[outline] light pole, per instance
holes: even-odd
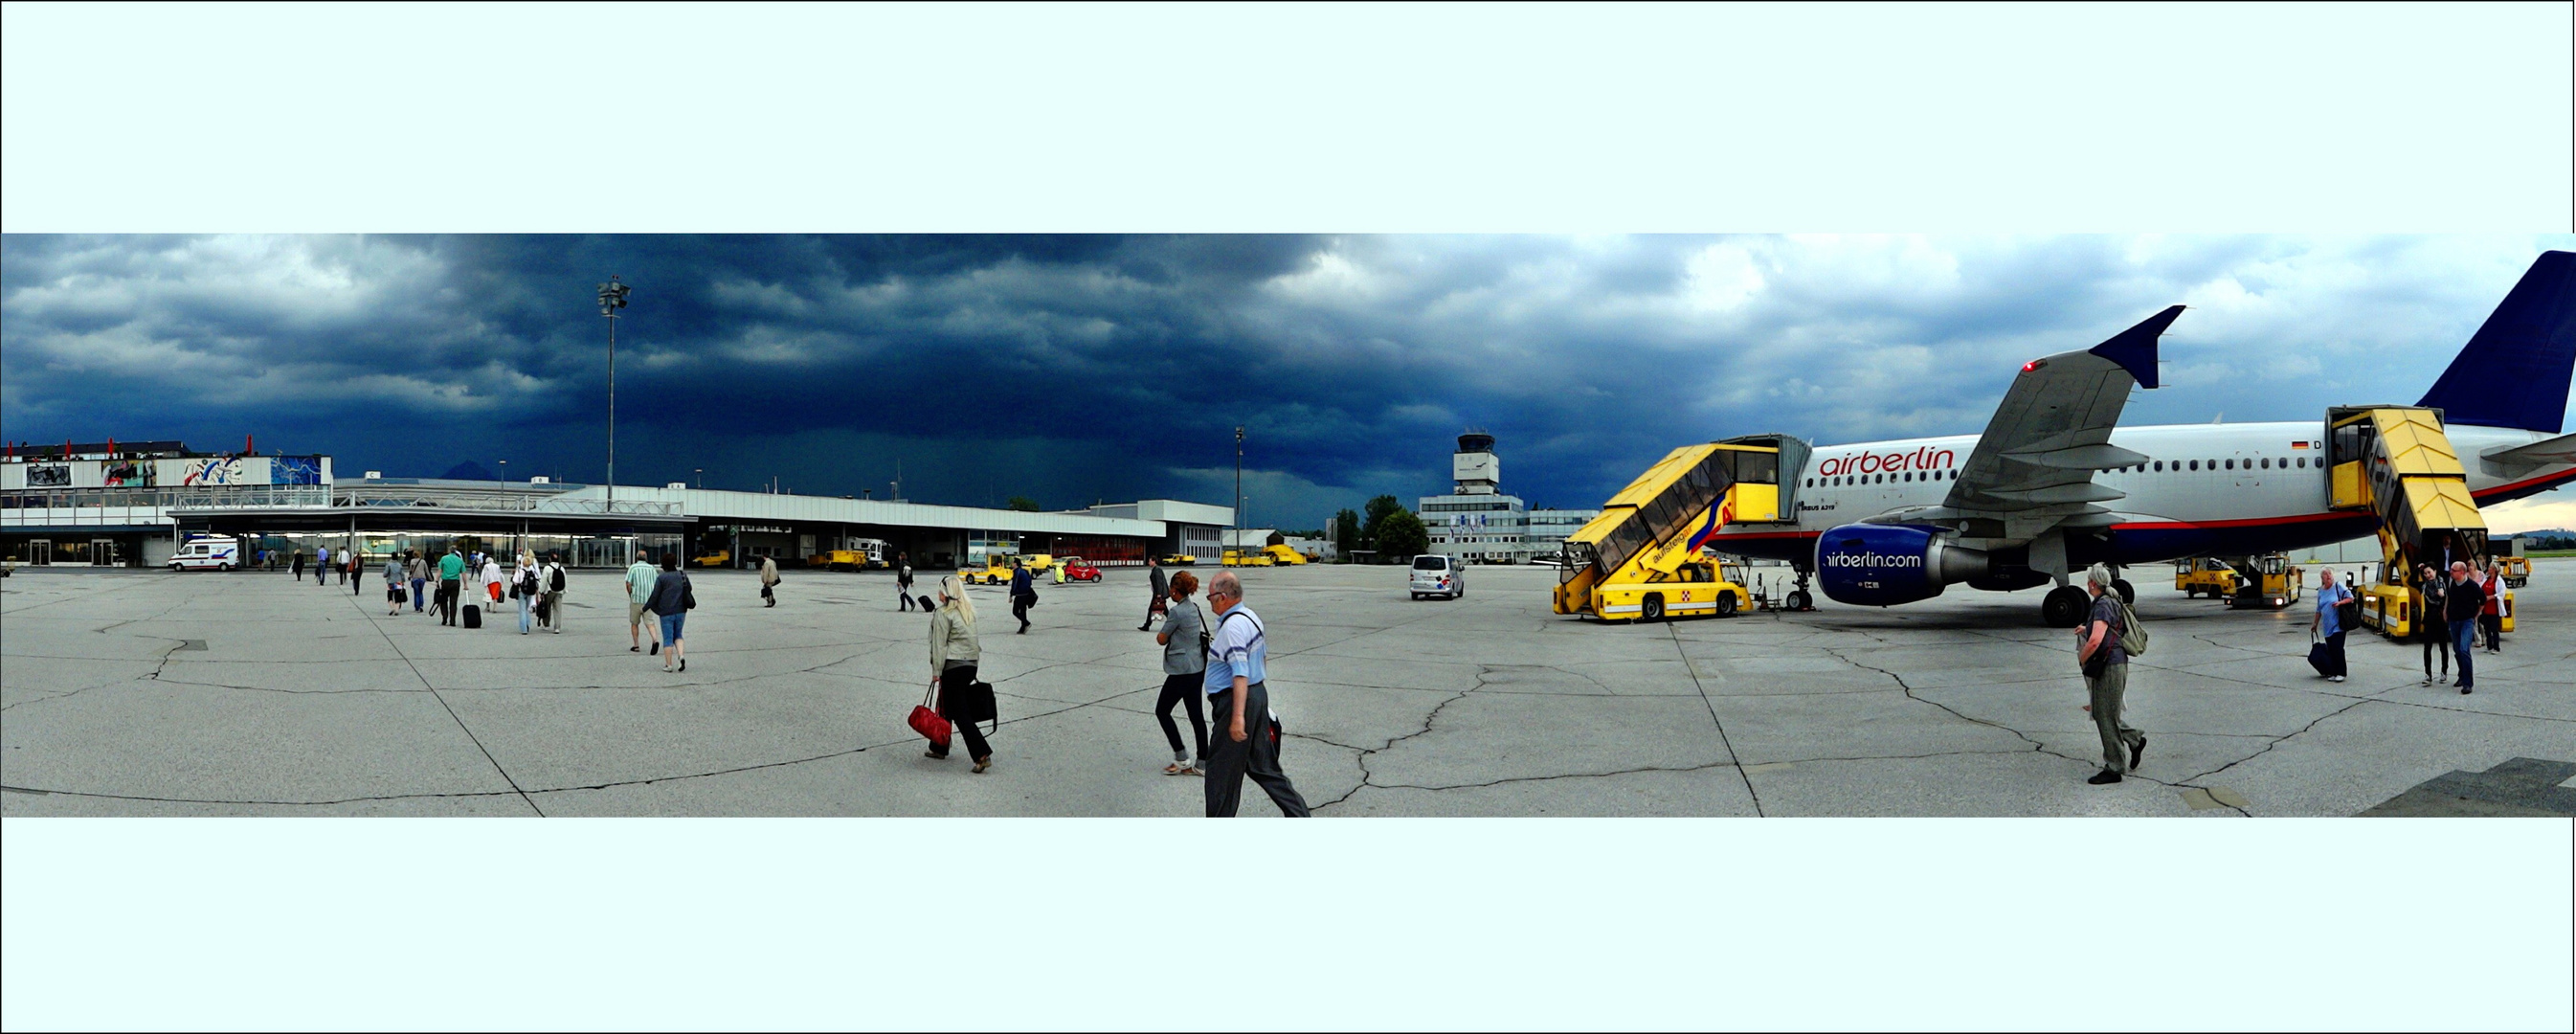
[[[1234,547],[1239,557],[1241,544],[1240,533],[1242,526],[1242,498],[1241,487],[1243,444],[1245,432],[1244,426],[1240,425],[1235,429],[1236,458],[1235,483],[1235,507],[1230,515],[1232,519]]]
[[[695,475],[695,484],[698,489],[703,489],[703,468],[692,468]]]
[[[605,511],[613,514],[615,480],[614,467],[614,376],[615,336],[619,311],[628,304],[629,286],[622,284],[617,276],[612,275],[611,281],[598,285],[598,298],[602,316],[609,320],[607,478]]]

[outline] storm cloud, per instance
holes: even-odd
[[[333,452],[342,471],[434,475],[461,461],[594,481],[604,462],[607,334],[591,295],[611,273],[635,288],[617,335],[619,479],[648,485],[702,476],[708,487],[883,495],[900,465],[907,497],[984,506],[1025,494],[1052,508],[1145,496],[1229,500],[1240,423],[1252,522],[1306,526],[1380,491],[1406,496],[1445,489],[1451,437],[1470,425],[1498,436],[1506,488],[1542,504],[1593,505],[1673,445],[1769,429],[1830,441],[1978,431],[2021,360],[2094,343],[2172,303],[2192,306],[2164,341],[2166,387],[2134,398],[2130,423],[2314,419],[2331,403],[2415,400],[2540,250],[2576,245],[2569,237],[2346,238],[2073,236],[2052,238],[1349,236],[401,236],[99,237],[12,235],[0,239],[0,436],[15,441],[183,438],[197,446]]]

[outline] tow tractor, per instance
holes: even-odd
[[[2421,407],[2335,407],[2328,411],[2331,509],[2371,512],[2378,517],[2383,556],[2377,581],[2361,590],[2362,623],[2394,639],[2406,638],[2422,622],[2425,602],[2417,567],[2430,565],[2444,579],[2453,560],[2473,560],[2488,553],[2488,528],[2467,486],[2466,473],[2444,431],[2439,411]],[[2513,594],[2508,587],[2499,603],[2502,631],[2514,630]]]
[[[2187,597],[2233,598],[2245,580],[2234,567],[2219,559],[2210,557],[2190,557],[2176,560],[2175,588],[2186,593]]]
[[[1703,549],[1711,536],[1731,521],[1777,519],[1779,451],[1776,447],[1726,443],[1709,443],[1675,449],[1604,504],[1602,513],[1566,539],[1554,612],[1612,620],[1656,621],[1674,615],[1733,616],[1751,601],[1742,564],[1721,564]]]

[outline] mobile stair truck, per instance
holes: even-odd
[[[1554,612],[1610,620],[1655,621],[1674,615],[1732,616],[1751,602],[1751,593],[1702,548],[1713,534],[1733,522],[1780,520],[1782,452],[1779,442],[1766,436],[1772,444],[1750,444],[1744,439],[1676,448],[1605,503],[1601,514],[1566,539],[1559,584],[1554,591]]]
[[[2474,561],[2488,553],[2488,528],[2467,487],[2466,473],[2436,411],[2420,407],[2335,407],[2328,412],[2331,509],[2368,511],[2378,516],[2383,558],[2377,582],[2361,590],[2362,623],[2398,640],[2413,634],[2424,619],[2424,598],[2417,567],[2428,564],[2444,579],[2453,560]],[[2504,632],[2514,628],[2513,596],[2508,588],[2499,604]]]
[[[2297,604],[2303,595],[2302,569],[2289,563],[2288,555],[2276,553],[2232,562],[2241,582],[2227,600],[2231,609],[2254,608],[2282,609]]]

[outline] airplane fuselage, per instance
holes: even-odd
[[[2102,505],[2117,517],[2102,544],[2072,555],[2070,561],[2135,565],[2193,556],[2241,556],[2314,547],[2373,535],[2378,520],[2367,512],[2330,510],[2323,421],[2123,427],[2112,431],[2110,444],[2150,457],[2146,464],[2098,473],[2094,482],[2126,494]],[[1714,550],[1798,562],[1809,561],[1821,532],[1899,508],[1942,505],[1979,436],[1961,435],[1816,447],[1795,479],[1796,523],[1730,525],[1709,543]],[[2554,438],[2548,433],[2455,424],[2446,431],[2464,461],[2472,494],[2482,506],[2527,496],[2576,480],[2576,466],[2507,469],[2479,458],[2481,452]]]

